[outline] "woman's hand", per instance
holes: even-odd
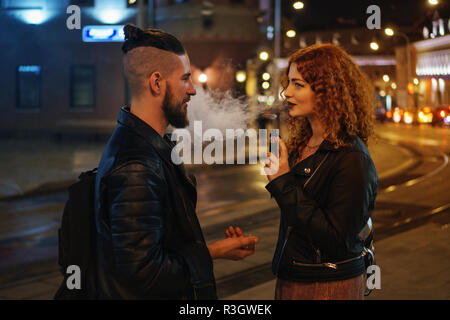
[[[288,173],[290,170],[288,159],[288,155],[287,148],[283,140],[279,138],[280,153],[278,157],[268,151],[268,158],[265,165],[264,170],[267,176],[269,181],[271,181],[284,174]]]

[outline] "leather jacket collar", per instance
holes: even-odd
[[[129,106],[125,106],[121,108],[118,119],[118,123],[126,126],[153,146],[156,151],[165,162],[176,167],[180,171],[182,175],[189,183],[192,187],[196,188],[196,182],[186,171],[184,165],[175,165],[172,160],[172,148],[174,147],[174,143],[171,139],[171,134],[166,134],[162,137],[149,125],[131,112]]]
[[[171,151],[172,147],[169,142],[170,140],[165,134],[164,138],[159,135],[153,128],[131,112],[129,106],[121,107],[120,113],[117,122],[129,128],[138,135],[144,139],[155,148],[159,155],[167,162],[171,163]]]

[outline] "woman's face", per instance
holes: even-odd
[[[291,63],[288,74],[288,85],[284,93],[287,102],[288,108],[288,112],[291,117],[300,117],[298,116],[306,117],[313,116],[314,112],[315,104],[315,94],[312,90],[310,85],[306,82],[298,71],[296,63]]]

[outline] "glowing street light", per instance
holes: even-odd
[[[300,1],[295,1],[297,2],[293,3],[293,8],[296,10],[300,10],[304,8],[304,3]]]
[[[435,5],[436,5],[440,2],[437,0],[428,0],[428,3],[434,6]]]
[[[388,36],[393,36],[394,34],[394,30],[391,28],[385,28],[385,34]]]
[[[263,61],[267,61],[269,58],[269,53],[266,51],[261,51],[259,55],[259,59]]]
[[[267,72],[263,73],[262,78],[262,79],[267,81],[267,79],[268,81],[271,77],[270,73]]]
[[[383,81],[385,82],[389,82],[390,79],[388,75],[384,74],[386,75],[383,75]]]
[[[413,81],[415,85],[418,85],[419,84],[419,80],[416,78],[414,78]]]
[[[266,90],[270,87],[270,83],[265,81],[265,82],[262,83],[262,87],[265,91]]]
[[[238,71],[236,74],[236,81],[240,83],[242,83],[246,81],[246,75],[245,71]]]
[[[201,73],[198,78],[198,81],[203,84],[207,82],[208,78],[206,74],[205,73]]]
[[[294,38],[296,35],[296,31],[291,29],[292,30],[288,30],[286,33],[286,36],[290,38]]]
[[[394,91],[397,87],[397,86],[395,82],[394,81],[391,85],[391,87]]]
[[[370,43],[370,48],[375,51],[377,51],[379,48],[379,46],[377,42],[373,41]]]

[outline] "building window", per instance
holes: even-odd
[[[71,69],[71,107],[78,109],[90,109],[94,108],[95,104],[95,85],[96,79],[95,66],[73,66]]]
[[[70,0],[70,4],[72,5],[76,5],[82,7],[94,7],[94,0]]]
[[[35,65],[22,65],[17,68],[17,108],[27,110],[40,108],[41,84],[41,66]]]

